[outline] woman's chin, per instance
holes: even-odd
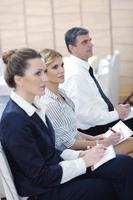
[[[40,91],[38,95],[39,96],[43,96],[45,94],[45,90],[41,91]]]
[[[61,81],[60,79],[60,84],[63,83],[64,83],[64,79],[62,79]]]

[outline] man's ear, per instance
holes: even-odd
[[[16,84],[17,85],[21,85],[22,79],[22,77],[17,75],[14,76],[14,80]]]
[[[69,43],[69,48],[70,52],[74,52],[73,51],[74,46],[70,44]]]

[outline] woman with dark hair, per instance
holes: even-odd
[[[54,131],[49,120],[46,116],[43,122],[37,113],[40,110],[34,104],[34,99],[36,95],[40,96],[44,94],[45,86],[45,82],[47,81],[46,72],[46,67],[43,62],[39,53],[32,49],[20,49],[8,52],[2,56],[6,65],[5,78],[6,81],[9,86],[14,88],[14,91],[11,93],[9,101],[3,113],[0,125],[0,137],[3,148],[5,152],[11,168],[18,193],[21,196],[31,200],[73,200],[87,200],[91,199],[100,200],[113,200],[115,199],[126,200],[124,199],[133,200],[133,192],[132,188],[133,184],[133,176],[132,174],[133,162],[132,158],[125,156],[120,156],[103,165],[94,171],[90,168],[99,161],[106,151],[105,147],[103,145],[99,145],[88,150],[84,151],[65,150],[62,153],[55,149]]]

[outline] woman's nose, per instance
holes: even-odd
[[[60,70],[60,72],[64,73],[64,69],[61,65]]]
[[[44,82],[48,80],[47,74],[45,73],[43,73],[42,76],[42,81],[44,81]]]

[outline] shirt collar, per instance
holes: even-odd
[[[48,96],[54,99],[59,99],[59,97],[47,88],[45,88],[45,96]],[[65,92],[61,89],[59,89],[59,93],[65,98],[66,98]]]
[[[71,54],[70,56],[71,60],[75,62],[77,64],[79,65],[77,66],[81,66],[86,69],[89,70],[90,66],[88,62],[81,59]]]
[[[56,99],[59,97],[47,88],[45,88],[45,95],[50,97]]]
[[[36,112],[37,108],[31,104],[29,103],[20,96],[14,91],[12,91],[10,97],[13,101],[27,113],[30,117]]]

